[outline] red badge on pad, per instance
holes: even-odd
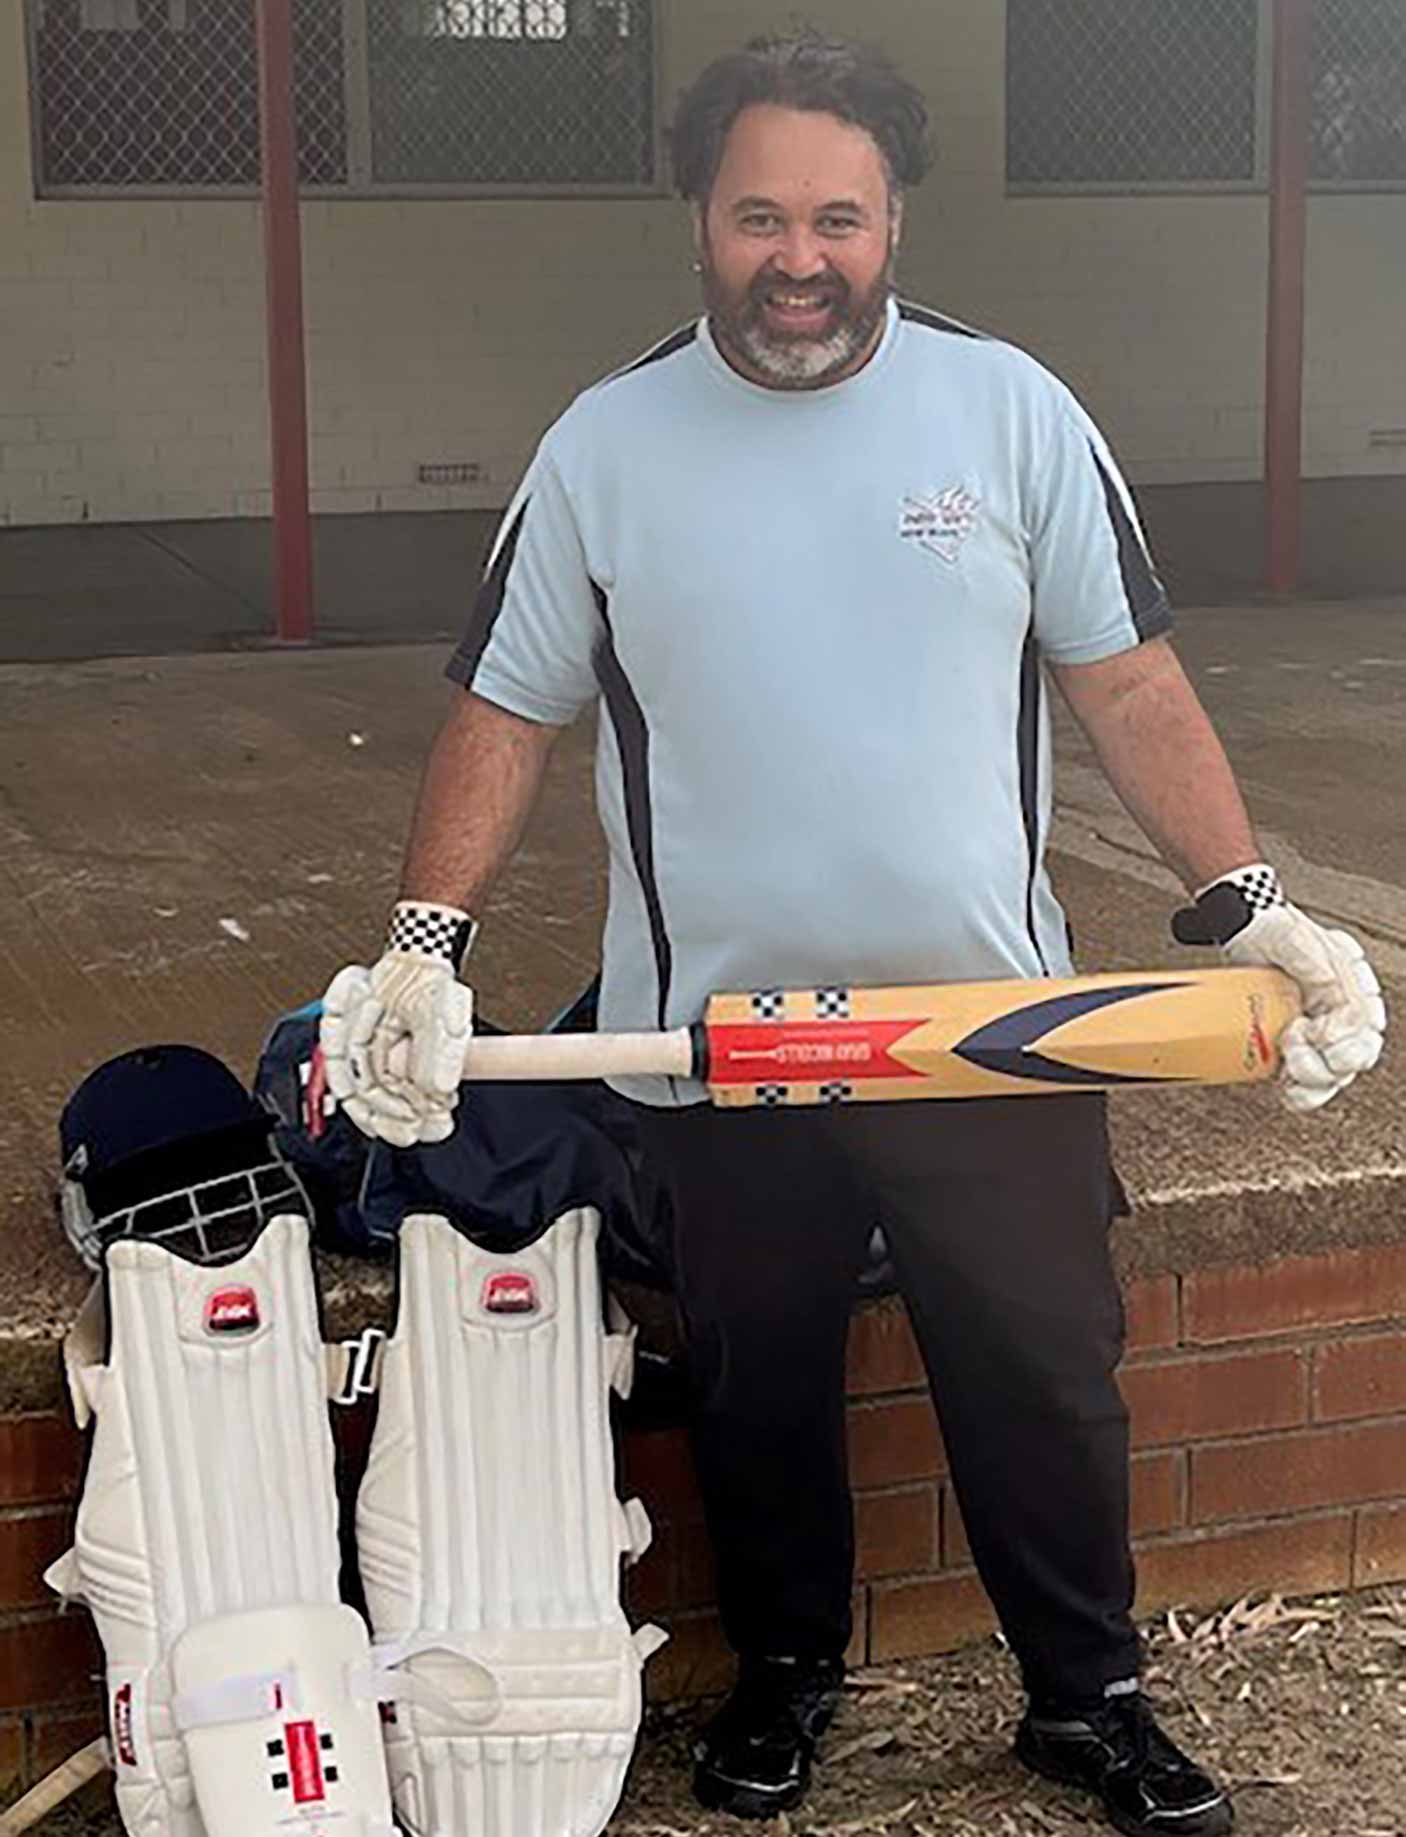
[[[486,1279],[482,1294],[482,1306],[485,1312],[520,1315],[537,1312],[540,1305],[535,1281],[530,1274],[520,1271],[508,1271],[491,1275]]]
[[[251,1287],[241,1285],[221,1289],[208,1298],[205,1308],[205,1327],[211,1334],[235,1334],[252,1332],[260,1326],[261,1320],[257,1295]]]

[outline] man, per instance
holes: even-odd
[[[1103,438],[1064,388],[1023,353],[892,296],[905,193],[926,171],[922,99],[878,54],[806,34],[756,43],[707,69],[683,100],[674,132],[676,178],[691,207],[707,316],[578,399],[545,438],[501,530],[474,616],[448,672],[464,689],[429,758],[386,955],[332,984],[324,1032],[331,1085],[363,1127],[403,1141],[448,1133],[471,998],[455,977],[485,893],[516,843],[556,733],[599,697],[598,802],[611,854],[600,1026],[674,1026],[697,1016],[709,991],[1069,974],[1066,924],[1042,864],[1051,805],[1046,670],[1083,724],[1121,798],[1196,896],[1177,933],[1297,977],[1309,1012],[1287,1041],[1286,1099],[1312,1109],[1376,1061],[1386,1015],[1360,947],[1287,904],[1257,845],[1223,753],[1165,638],[1171,614]],[[1016,1655],[1030,1700],[1016,1752],[1039,1772],[1094,1789],[1121,1831],[1205,1836],[1231,1828],[1227,1796],[1158,1729],[1141,1694],[1128,1536],[1126,1415],[1114,1378],[1124,1326],[1106,1236],[1117,1202],[1100,1097],[714,1112],[685,1081],[623,1080],[671,1192],[699,1471],[740,1681],[700,1744],[695,1788],[704,1805],[764,1817],[798,1801],[844,1674],[853,1546],[842,1437],[846,1317],[872,1225],[883,1225],[926,1362],[974,1558]]]

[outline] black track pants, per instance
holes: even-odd
[[[1139,1670],[1128,1531],[1128,1418],[1113,1375],[1123,1348],[1124,1315],[1106,1238],[1119,1191],[1109,1160],[1102,1097],[1082,1095],[744,1111],[635,1109],[647,1144],[674,1198],[676,1278],[693,1386],[695,1455],[717,1562],[723,1628],[737,1652],[818,1656],[843,1652],[851,1632],[853,1533],[844,1441],[844,1362],[848,1317],[872,1229],[883,1226],[926,1364],[959,1502],[977,1566],[1033,1697],[1083,1700]]]

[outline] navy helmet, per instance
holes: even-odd
[[[73,1091],[60,1115],[59,1136],[62,1173],[60,1209],[64,1230],[87,1265],[99,1268],[104,1246],[118,1236],[152,1238],[195,1263],[218,1263],[244,1253],[267,1219],[281,1212],[308,1214],[306,1195],[271,1139],[277,1121],[218,1058],[189,1044],[155,1044],[128,1051],[96,1067]]]

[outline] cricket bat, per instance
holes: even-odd
[[[1244,1084],[1271,1079],[1280,1067],[1279,1036],[1300,1010],[1297,986],[1280,971],[1216,968],[879,988],[840,987],[715,994],[695,1025],[664,1032],[476,1037],[465,1050],[466,1080],[546,1080],[658,1075],[699,1079],[716,1105],[734,1107],[1048,1094],[1142,1086]]]
[[[98,1737],[74,1754],[0,1815],[0,1837],[21,1837],[84,1785],[111,1767],[109,1745],[104,1737]]]

